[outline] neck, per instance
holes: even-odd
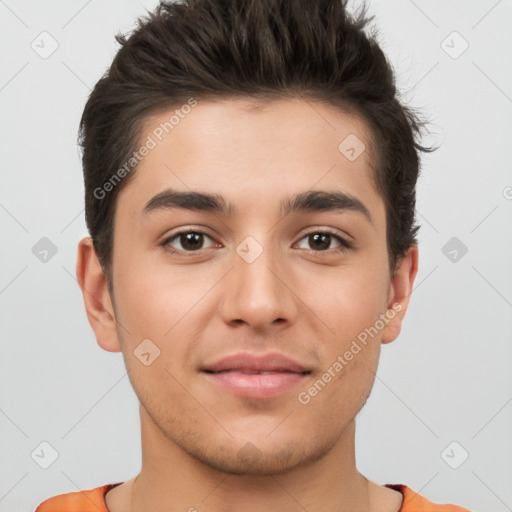
[[[141,472],[135,479],[131,491],[131,512],[142,512],[148,510],[155,512],[166,512],[170,510],[222,512],[260,512],[264,510],[279,510],[283,512],[317,512],[331,510],[349,510],[353,512],[369,512],[371,499],[369,481],[357,471],[355,460],[355,422],[348,424],[337,442],[328,453],[307,465],[297,467],[285,473],[270,475],[251,475],[229,474],[207,465],[190,455],[164,435],[141,408],[142,453],[143,457]]]

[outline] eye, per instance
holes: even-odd
[[[182,231],[175,234],[163,241],[162,245],[166,247],[172,247],[171,252],[194,252],[210,247],[204,247],[206,238],[212,242],[214,240],[204,232],[195,230],[190,230],[188,231]],[[212,248],[215,244],[214,242],[211,246]]]
[[[302,238],[299,242],[299,248],[304,249],[309,249],[315,251],[325,252],[330,249],[336,249],[331,252],[341,252],[351,248],[351,244],[343,238],[333,233],[320,231],[310,233]],[[304,242],[310,247],[303,247]]]

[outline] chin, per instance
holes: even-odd
[[[306,450],[304,442],[285,448],[280,447],[274,450],[268,449],[260,449],[253,443],[248,441],[238,450],[228,447],[212,450],[211,446],[205,453],[196,447],[196,452],[190,454],[205,464],[214,469],[228,474],[254,476],[266,476],[282,474],[308,464],[320,458],[323,454],[321,448],[309,445]]]

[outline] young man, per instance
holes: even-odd
[[[419,263],[414,212],[420,146],[415,139],[422,125],[417,117],[397,100],[392,70],[375,41],[364,34],[364,13],[352,20],[340,0],[191,0],[161,6],[127,38],[117,37],[122,46],[107,74],[98,82],[87,103],[81,123],[87,225],[92,235],[79,243],[77,273],[89,320],[102,349],[121,352],[140,405],[143,461],[140,473],[131,480],[50,498],[40,505],[36,512],[244,511],[314,512],[344,510],[353,512],[464,511],[461,507],[434,504],[403,484],[377,485],[358,472],[355,459],[355,419],[371,392],[382,344],[398,338]]]

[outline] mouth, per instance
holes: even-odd
[[[237,373],[249,375],[266,375],[288,373],[306,375],[312,373],[309,371],[297,372],[293,372],[284,370],[280,371],[251,370],[245,369],[232,369],[228,370],[215,371],[211,370],[203,370],[204,372],[212,374],[229,373],[227,372],[233,373]]]
[[[243,398],[260,399],[267,399],[281,395],[300,385],[306,379],[310,372],[304,372],[298,373],[292,372],[241,370],[229,370],[225,371],[204,371],[203,373],[209,381],[217,386],[224,391],[228,392]]]
[[[243,398],[266,399],[281,395],[302,383],[313,372],[302,365],[280,354],[271,353],[260,356],[246,353],[240,353],[225,358],[215,363],[201,369],[201,373],[213,384],[222,390]]]

